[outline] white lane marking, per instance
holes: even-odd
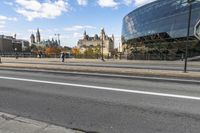
[[[57,85],[69,86],[85,88],[90,88],[100,90],[114,91],[121,92],[131,93],[138,94],[149,95],[158,96],[167,97],[183,99],[196,100],[200,100],[200,97],[191,96],[183,95],[170,94],[164,93],[151,92],[147,91],[132,90],[116,88],[104,87],[99,86],[95,86],[79,84],[66,83],[60,82],[48,81],[40,80],[28,79],[20,78],[8,77],[0,76],[0,79],[12,80],[19,81],[31,82],[38,83],[50,84]]]

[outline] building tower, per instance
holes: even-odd
[[[34,34],[31,34],[30,39],[31,44],[34,44],[35,42],[35,38]]]
[[[112,34],[112,41],[114,42],[115,41],[114,34]]]
[[[86,31],[84,31],[84,35],[83,35],[85,40],[87,40],[87,35]]]
[[[36,34],[36,41],[37,43],[41,42],[41,38],[39,29],[38,27]]]
[[[101,31],[101,39],[105,40],[105,35],[106,37],[105,33],[104,28],[102,28]]]

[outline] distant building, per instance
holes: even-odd
[[[27,40],[19,39],[15,39],[12,41],[13,45],[13,49],[18,51],[19,52],[20,52],[27,51],[25,52],[29,51],[29,42]]]
[[[36,42],[39,43],[41,42],[41,38],[39,29],[38,27],[36,34]]]
[[[78,47],[82,53],[89,48],[93,48],[97,47],[102,48],[102,42],[103,44],[103,53],[106,54],[110,54],[114,49],[114,35],[111,36],[113,37],[108,37],[105,32],[104,29],[102,29],[100,34],[99,37],[96,33],[96,35],[93,36],[95,37],[89,37],[91,36],[87,35],[86,30],[83,35],[83,39],[81,39],[79,40],[77,46],[78,44]]]
[[[35,42],[35,38],[34,34],[31,34],[30,41],[31,44],[34,44]]]
[[[0,52],[17,52],[15,51],[21,52],[26,51],[29,47],[29,42],[25,40],[20,39],[16,39],[16,34],[14,37],[10,36],[0,35]]]
[[[0,52],[12,52],[13,50],[12,40],[11,39],[6,37],[7,36],[1,35],[0,36]]]
[[[50,39],[41,41],[41,36],[39,28],[38,28],[36,33],[36,37],[33,33],[32,35],[31,33],[30,40],[31,45],[35,45],[35,46],[44,48],[45,47],[56,47],[60,44],[59,43],[58,41],[53,39],[53,37],[50,41]]]

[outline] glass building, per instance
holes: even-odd
[[[146,44],[165,41],[166,42],[171,42],[177,40],[186,40],[187,33],[189,8],[187,1],[188,0],[157,0],[153,2],[140,7],[126,15],[123,20],[122,33],[122,42],[127,44],[142,43]],[[193,40],[191,39],[197,40],[194,36],[194,27],[200,18],[200,0],[197,0],[193,3],[192,8],[191,24],[190,31],[190,39]]]

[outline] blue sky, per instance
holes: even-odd
[[[82,35],[85,29],[89,35],[92,36],[95,34],[99,34],[102,27],[104,27],[107,34],[109,35],[114,34],[116,38],[116,46],[120,41],[122,20],[125,15],[136,8],[153,0],[0,0],[0,34],[11,35],[17,34],[17,38],[29,40],[31,33],[35,33],[37,28],[41,28],[41,35],[44,40],[48,39],[55,38],[55,34],[61,34],[61,42],[63,46],[68,46],[72,47],[76,45],[78,39],[82,38]]]

